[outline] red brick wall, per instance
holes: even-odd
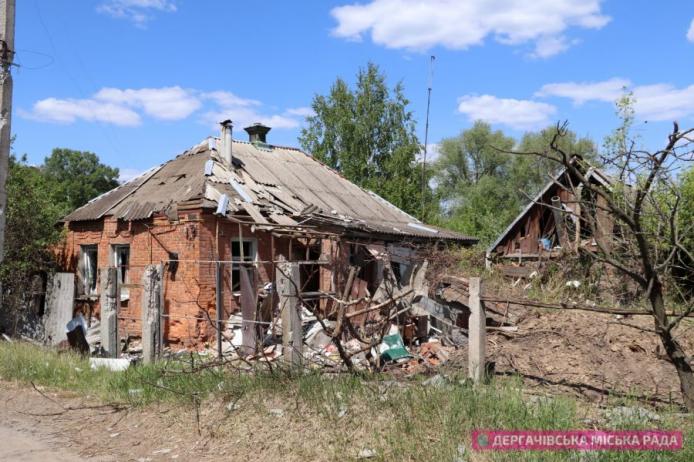
[[[273,261],[281,255],[289,256],[290,243],[287,237],[274,237],[275,256],[272,255],[273,240],[270,232],[263,231],[251,232],[250,226],[242,226],[225,219],[219,219],[211,213],[199,210],[180,214],[178,222],[172,223],[166,216],[135,222],[118,222],[108,217],[100,221],[70,223],[66,228],[66,237],[59,251],[64,271],[76,272],[81,245],[98,245],[98,270],[111,265],[111,245],[116,244],[128,244],[130,248],[129,282],[140,285],[144,267],[149,264],[164,264],[166,268],[164,282],[164,312],[168,315],[164,328],[166,343],[193,348],[200,348],[214,343],[215,331],[208,319],[214,320],[216,316],[215,272],[216,260],[224,260],[223,298],[224,302],[223,319],[239,309],[238,300],[231,292],[231,241],[240,237],[255,239],[257,244],[256,286],[260,287],[273,280]],[[320,272],[320,288],[325,291],[338,290],[344,285],[344,280],[333,281],[333,270],[341,274],[348,263],[349,246],[325,238],[321,243],[321,259],[336,261],[334,265],[322,266]],[[139,337],[141,333],[141,287],[130,287],[128,301],[122,301],[120,306],[119,335]],[[178,253],[178,268],[174,275],[169,261],[169,251]],[[299,240],[294,240],[292,253],[299,260]],[[98,301],[93,305],[94,313],[98,318],[99,310]]]
[[[166,264],[169,257],[168,252],[177,252],[180,260],[175,276],[171,271],[166,271],[164,282],[165,294],[165,312],[173,316],[165,324],[165,336],[170,342],[192,345],[190,340],[200,338],[199,325],[194,318],[199,315],[198,300],[200,290],[195,283],[199,275],[198,265],[190,262],[199,260],[200,248],[200,234],[205,232],[200,211],[183,213],[178,223],[172,223],[164,217],[134,222],[118,222],[108,217],[101,221],[69,223],[66,227],[66,237],[60,252],[63,269],[75,273],[81,245],[98,245],[98,271],[111,264],[111,245],[116,244],[128,244],[130,248],[129,283],[140,284],[144,267],[149,264]],[[129,299],[120,303],[119,335],[123,337],[127,335],[136,336],[141,335],[141,287],[130,287]],[[94,314],[98,316],[99,310],[98,301],[94,304]],[[96,293],[100,293],[99,282]]]

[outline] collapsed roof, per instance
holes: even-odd
[[[565,189],[570,188],[571,183],[569,169],[564,166],[559,170],[525,207],[520,213],[485,251],[488,259],[495,250],[514,235],[525,220],[529,219],[532,212],[535,209],[546,207],[551,207],[551,200],[547,195],[558,189]],[[613,183],[614,179],[600,169],[585,163],[585,167],[584,176],[590,181],[608,187]],[[578,160],[578,157],[572,157],[571,164],[575,164]]]
[[[229,216],[247,213],[252,222],[262,227],[311,225],[335,228],[356,233],[378,234],[398,238],[408,237],[441,240],[450,240],[474,244],[478,239],[425,224],[401,210],[376,194],[359,187],[325,165],[298,149],[234,140],[232,144],[232,166],[224,161],[217,149],[218,139],[210,138],[173,159],[149,170],[138,177],[96,198],[64,217],[63,222],[92,221],[108,216],[127,221],[146,219],[156,214],[163,214],[177,219],[178,210],[198,208],[214,209],[220,214]]]

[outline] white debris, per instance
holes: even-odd
[[[93,370],[100,368],[106,368],[112,371],[123,371],[127,369],[130,365],[130,360],[126,358],[90,358],[90,365]]]

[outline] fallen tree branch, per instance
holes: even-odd
[[[346,314],[345,317],[349,319],[369,312],[381,309],[398,300],[412,293],[414,289],[409,289],[404,292],[399,294],[392,297],[386,301],[376,305],[360,310]]]

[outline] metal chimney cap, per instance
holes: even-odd
[[[227,119],[225,120],[220,122],[219,124],[224,127],[233,126],[233,122],[229,119]]]
[[[249,134],[249,142],[258,142],[265,143],[267,134],[272,128],[267,126],[259,122],[255,123],[243,129]]]

